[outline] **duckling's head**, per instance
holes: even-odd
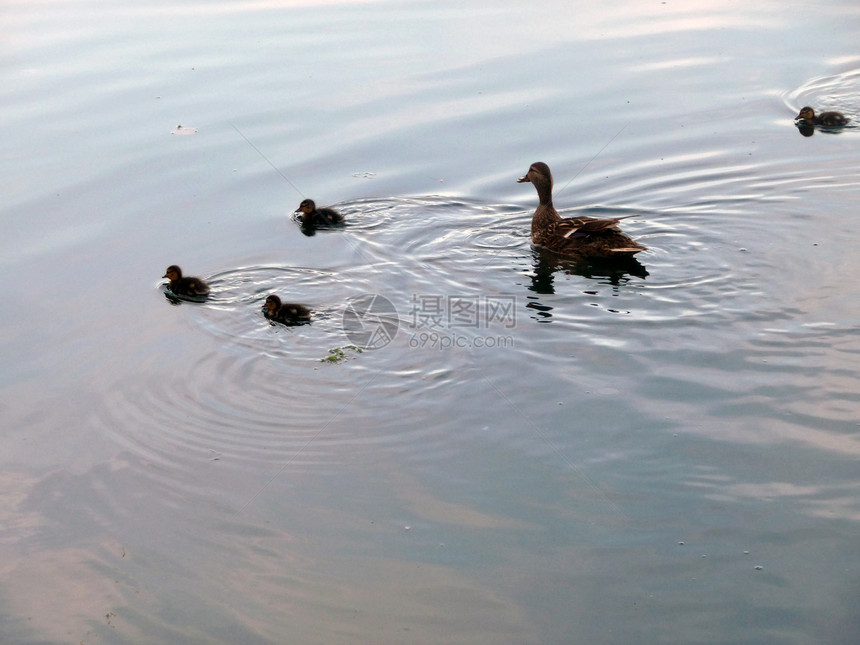
[[[800,119],[812,123],[815,119],[815,113],[813,108],[806,106],[801,109],[798,115],[795,119]]]
[[[265,301],[265,308],[271,313],[275,311],[280,308],[282,304],[280,298],[276,295],[272,294],[267,297]]]
[[[316,210],[316,206],[314,201],[310,199],[304,199],[300,204],[298,208],[295,212],[301,212],[307,215],[311,213]]]
[[[551,190],[553,183],[552,175],[547,164],[543,162],[534,162],[530,167],[526,175],[517,179],[518,183],[525,183],[530,182],[539,186],[548,186]]]
[[[164,276],[161,277],[166,278],[172,281],[180,279],[182,276],[182,272],[179,266],[175,265],[172,265],[167,268]]]

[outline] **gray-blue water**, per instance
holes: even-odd
[[[801,2],[493,3],[251,1],[119,2],[12,0],[2,8],[0,139],[3,399],[0,516],[0,641],[4,643],[307,643],[846,644],[860,643],[860,259],[860,6],[840,0],[815,8]],[[515,180],[540,159],[555,172],[557,206],[563,214],[629,215],[623,230],[649,247],[635,273],[574,265],[532,250],[527,236],[537,194]],[[382,296],[397,312],[398,332],[359,354],[347,312],[364,293]],[[213,285],[208,303],[171,305],[159,276],[174,262]],[[305,236],[291,214],[304,196],[342,210],[348,226]],[[312,325],[268,325],[259,308],[272,291],[314,309]],[[856,126],[803,136],[792,120],[802,106],[842,110]]]

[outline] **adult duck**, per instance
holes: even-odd
[[[277,295],[272,294],[266,298],[264,306],[264,314],[266,318],[273,321],[291,325],[301,324],[310,321],[311,317],[311,311],[303,305],[294,303],[282,303],[280,299]]]
[[[552,203],[553,179],[548,165],[543,162],[535,162],[530,167],[526,175],[518,179],[518,183],[532,182],[538,192],[539,204],[532,218],[531,233],[531,242],[536,246],[545,248],[559,254],[584,258],[618,258],[631,257],[647,248],[621,232],[619,222],[626,217],[612,218],[596,218],[585,216],[561,218]]]
[[[330,208],[318,208],[313,200],[309,199],[304,199],[296,210],[295,213],[301,213],[301,221],[303,225],[309,225],[313,226],[322,225],[336,225],[344,223],[344,217],[338,212]]]
[[[207,283],[201,279],[196,277],[183,277],[181,268],[176,265],[172,265],[167,268],[163,278],[167,278],[170,281],[167,286],[168,290],[174,295],[195,298],[203,298],[209,295],[209,287]]]
[[[848,124],[848,120],[842,113],[835,111],[826,111],[816,114],[812,107],[806,106],[801,109],[795,120],[799,120],[809,125],[818,125],[827,127],[838,126],[842,126]]]

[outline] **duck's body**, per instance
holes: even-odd
[[[303,305],[295,303],[282,303],[280,299],[277,295],[269,295],[266,299],[264,306],[264,314],[266,318],[273,321],[291,325],[301,324],[310,321],[311,317],[311,311]]]
[[[833,111],[825,111],[816,115],[813,108],[806,106],[801,109],[795,120],[799,120],[810,125],[818,125],[830,127],[835,126],[842,126],[847,124],[848,120],[844,115],[839,112]]]
[[[176,265],[171,265],[167,269],[163,277],[169,279],[168,289],[173,295],[197,298],[202,298],[209,295],[209,287],[207,283],[199,278],[195,277],[183,277],[180,267]]]
[[[301,203],[295,213],[301,213],[301,220],[303,225],[319,226],[326,226],[342,224],[344,220],[343,216],[332,208],[317,208],[314,201],[310,199],[305,199]]]
[[[585,216],[566,218],[561,218],[552,203],[552,192],[553,180],[549,167],[544,162],[537,162],[531,165],[527,174],[518,179],[519,183],[531,182],[535,187],[539,197],[539,204],[533,216],[531,228],[531,240],[534,245],[564,255],[586,258],[615,258],[630,257],[647,248],[621,232],[619,222],[626,217],[612,218],[596,218]]]

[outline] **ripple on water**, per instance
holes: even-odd
[[[520,261],[520,273],[529,279],[521,284],[529,291],[529,308],[537,312],[533,317],[537,321],[565,321],[591,328],[594,323],[594,306],[608,314],[607,323],[617,314],[633,315],[640,322],[663,322],[683,318],[719,314],[735,296],[740,295],[749,286],[744,282],[745,265],[753,258],[747,249],[726,236],[726,220],[719,221],[712,213],[662,213],[621,209],[589,208],[563,212],[563,216],[582,214],[597,217],[634,216],[624,222],[624,231],[649,248],[628,263],[580,263],[544,251],[534,250]]]
[[[174,473],[180,480],[189,466],[219,460],[219,467],[272,473],[282,467],[292,470],[334,473],[343,462],[360,459],[362,454],[398,453],[407,460],[419,458],[434,459],[451,448],[446,427],[450,420],[433,420],[439,406],[452,405],[471,369],[463,360],[446,360],[444,365],[426,365],[427,356],[409,349],[404,341],[397,346],[360,355],[350,361],[334,365],[288,361],[272,352],[248,352],[245,346],[236,346],[230,351],[217,350],[203,355],[184,374],[141,385],[138,377],[127,386],[118,385],[109,395],[101,412],[103,425],[120,445],[147,463],[159,466],[159,473]],[[395,394],[401,402],[393,415],[389,401]],[[415,424],[414,419],[427,419],[425,424]]]
[[[368,199],[355,202],[355,212],[348,225],[355,230],[362,245],[366,246],[365,255],[373,262],[394,262],[397,266],[426,265],[450,259],[461,261],[470,260],[481,261],[481,256],[474,253],[477,248],[515,248],[527,243],[528,234],[521,224],[526,215],[520,208],[488,204],[478,201],[439,196],[383,199]],[[368,221],[377,223],[369,226]]]
[[[397,452],[403,460],[439,460],[457,448],[463,420],[438,413],[447,406],[455,409],[465,383],[482,378],[483,372],[471,351],[444,351],[439,345],[422,343],[421,328],[414,315],[416,296],[513,296],[519,309],[516,325],[503,331],[515,341],[503,351],[511,364],[545,360],[546,334],[530,334],[531,323],[550,321],[579,328],[585,336],[615,336],[606,326],[625,319],[664,324],[686,317],[727,315],[733,297],[747,289],[744,263],[753,259],[726,235],[727,222],[707,213],[664,213],[593,207],[574,211],[598,217],[632,215],[624,229],[650,248],[640,256],[644,274],[580,266],[533,250],[527,241],[531,210],[439,196],[365,200],[339,206],[351,223],[342,229],[317,233],[352,237],[361,262],[325,270],[259,263],[207,276],[213,290],[209,301],[182,309],[220,343],[218,350],[200,357],[184,374],[140,389],[138,377],[128,388],[119,388],[106,407],[106,424],[116,429],[121,443],[151,461],[164,463],[191,460],[263,464],[265,468],[332,470],[365,452]],[[321,363],[329,348],[348,344],[341,320],[350,297],[377,293],[391,300],[400,317],[400,330],[388,347],[357,354],[339,365]],[[296,327],[269,324],[260,309],[269,292],[306,304],[315,312],[312,324]],[[455,332],[468,343],[478,336],[501,332],[501,328],[443,328],[437,329],[439,337]],[[753,219],[732,216],[732,232],[745,240],[747,228],[762,225]],[[396,415],[389,409],[392,396],[400,402]]]
[[[335,469],[342,459],[354,459],[362,450],[399,452],[406,459],[437,459],[457,448],[451,432],[459,427],[459,420],[438,416],[438,409],[454,405],[475,368],[468,352],[446,352],[432,343],[418,345],[410,325],[415,296],[466,295],[477,289],[511,292],[513,271],[505,253],[521,253],[528,240],[522,226],[528,216],[519,209],[432,196],[428,197],[363,201],[339,206],[350,222],[342,230],[318,231],[319,235],[352,236],[364,262],[325,270],[259,263],[205,276],[211,287],[211,297],[203,304],[182,305],[182,311],[221,344],[218,350],[201,357],[181,375],[140,388],[139,383],[117,388],[106,408],[105,425],[122,435],[116,438],[131,451],[154,463],[170,464],[219,458],[220,466],[253,462],[319,470]],[[329,348],[349,344],[342,322],[345,306],[352,297],[375,292],[392,300],[401,318],[401,331],[386,348],[350,355],[347,361],[333,365],[321,362]],[[309,305],[314,312],[312,324],[295,327],[269,324],[260,309],[269,292]],[[393,416],[389,402],[394,395],[402,402]],[[481,330],[460,329],[460,337],[481,334]],[[487,280],[487,273],[505,275],[505,280]],[[428,421],[422,425],[409,421],[422,418]]]
[[[350,236],[363,262],[326,271],[286,266],[250,266],[211,276],[213,295],[207,304],[193,310],[202,327],[217,336],[247,346],[249,350],[315,360],[319,359],[321,337],[336,345],[345,340],[342,328],[343,307],[350,299],[362,294],[381,294],[392,302],[403,319],[412,312],[416,298],[433,296],[502,295],[518,297],[531,318],[542,323],[567,319],[590,321],[594,314],[579,307],[565,306],[564,298],[587,296],[590,302],[603,291],[615,300],[604,308],[610,313],[633,313],[641,320],[662,321],[723,311],[733,298],[750,287],[744,279],[745,265],[758,262],[755,249],[744,246],[744,240],[763,239],[750,228],[763,226],[761,222],[734,214],[730,217],[700,208],[691,212],[651,212],[641,209],[594,207],[563,211],[562,216],[632,217],[625,222],[625,231],[650,248],[629,265],[582,264],[532,249],[528,241],[531,210],[439,196],[405,198],[369,199],[338,205],[349,221],[345,228],[317,234]],[[265,295],[272,293],[309,305],[314,311],[314,322],[307,327],[288,328],[266,324],[259,310]],[[567,281],[576,283],[556,294],[557,287]]]
[[[189,306],[190,313],[203,330],[221,340],[277,356],[286,353],[295,358],[311,359],[319,355],[318,345],[322,339],[332,343],[340,338],[337,306],[332,303],[338,303],[337,275],[331,271],[275,265],[242,267],[221,272],[206,278],[210,286],[210,297],[203,303]],[[284,301],[296,301],[308,306],[314,311],[311,325],[289,327],[267,321],[262,311],[266,296],[275,293]],[[284,341],[289,337],[289,345]]]
[[[838,110],[851,120],[848,127],[856,130],[860,116],[860,112],[855,111],[860,103],[860,69],[854,69],[838,74],[812,78],[797,88],[783,94],[783,101],[796,115],[803,106],[811,106],[818,112],[826,110]]]

